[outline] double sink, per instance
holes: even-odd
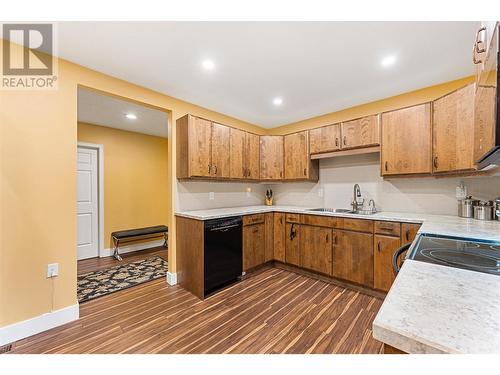
[[[338,208],[313,208],[315,209],[311,209],[308,211],[319,212],[340,213],[352,214],[363,215],[371,215],[376,213],[376,211],[372,210],[357,210]]]

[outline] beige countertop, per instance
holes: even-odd
[[[406,260],[373,323],[373,334],[376,339],[409,353],[500,353],[500,280],[499,276],[426,263],[420,261]],[[312,212],[308,207],[286,206],[252,206],[176,212],[176,215],[198,220],[205,220],[267,212],[305,213],[317,215],[391,221],[422,223],[419,233],[464,237],[483,240],[500,241],[500,221],[481,221],[453,216],[398,212],[381,212],[371,215],[360,215],[344,213]]]

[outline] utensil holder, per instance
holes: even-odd
[[[273,199],[272,197],[270,198],[265,198],[265,205],[268,206],[272,206],[273,204]]]

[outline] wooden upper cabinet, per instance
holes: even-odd
[[[251,133],[246,133],[245,138],[245,174],[246,178],[251,179],[260,179],[260,145],[259,136]]]
[[[341,144],[341,124],[335,124],[326,126],[309,130],[309,134],[310,154],[316,154],[330,152],[340,150]]]
[[[318,160],[311,161],[309,153],[309,135],[308,131],[303,131],[284,136],[284,161],[285,179],[294,180],[306,179],[309,180],[317,180],[319,176],[318,168],[319,164]]]
[[[384,291],[388,291],[390,288],[395,278],[395,274],[392,265],[392,258],[394,253],[400,246],[400,238],[382,235],[374,235],[374,288]]]
[[[229,152],[230,156],[230,178],[245,178],[245,158],[246,136],[245,132],[241,130],[232,128],[230,130],[230,148]]]
[[[433,122],[432,126],[433,134],[433,172],[449,172],[474,169],[474,142],[472,141],[474,132],[474,103],[475,85],[472,84],[453,92],[433,102]]]
[[[189,175],[197,177],[209,177],[211,174],[211,122],[197,117],[189,116],[187,137],[188,141],[188,161]]]
[[[212,124],[211,158],[211,170],[212,176],[217,177],[225,178],[230,176],[230,153],[228,152],[230,149],[230,128],[221,124],[213,123]]]
[[[260,178],[264,180],[278,180],[283,179],[283,136],[260,136]]]
[[[475,162],[476,162],[495,145],[495,111],[496,107],[495,103],[496,97],[496,86],[479,83],[475,97],[474,120],[474,144],[473,157]]]
[[[431,162],[432,156],[431,127],[431,110],[430,103],[423,104],[388,112],[382,114],[381,119],[381,172],[383,176],[392,175],[421,174],[432,173],[432,168]]]
[[[341,128],[342,140],[341,145],[342,149],[358,148],[379,145],[379,115],[373,115],[341,123]]]
[[[300,263],[301,267],[325,274],[330,275],[332,274],[332,229],[328,228],[305,225],[301,225],[300,242]]]

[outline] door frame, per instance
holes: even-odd
[[[77,141],[77,151],[79,147],[80,148],[92,149],[97,151],[97,157],[98,159],[97,164],[98,172],[97,170],[98,198],[97,196],[98,202],[98,257],[104,257],[104,145]]]

